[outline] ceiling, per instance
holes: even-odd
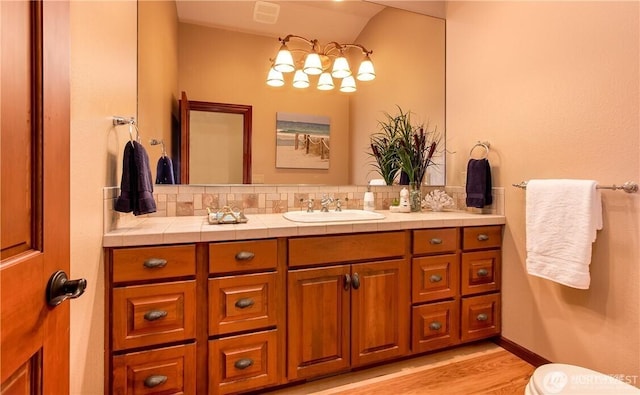
[[[387,5],[438,17],[444,17],[444,1],[373,1],[351,0],[338,1],[332,0],[308,1],[274,1],[270,0],[258,1],[243,0],[229,1],[176,0],[178,17],[181,22],[190,23],[277,38],[290,34],[294,34],[321,41],[337,41],[341,43],[353,43],[370,19]],[[258,19],[266,22],[254,21],[254,11],[257,11]]]

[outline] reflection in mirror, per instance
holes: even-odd
[[[205,102],[188,100],[186,93],[182,92],[180,104],[181,132],[179,161],[180,165],[180,178],[183,183],[200,184],[251,184],[251,159],[252,107],[244,105]]]
[[[246,10],[234,11],[232,7],[249,7],[250,15],[244,19],[252,20],[253,2],[181,1],[177,3],[162,1],[140,1],[138,5],[139,31],[138,113],[139,125],[146,134],[179,144],[174,137],[181,132],[171,130],[170,111],[175,119],[179,119],[178,100],[180,91],[187,91],[191,98],[201,101],[224,103],[243,103],[252,106],[252,162],[249,176],[254,182],[274,184],[312,184],[335,185],[364,184],[377,177],[367,152],[369,148],[369,136],[378,130],[378,120],[384,119],[384,112],[394,113],[399,106],[414,113],[416,121],[436,126],[439,131],[445,131],[445,92],[444,88],[445,38],[445,20],[383,6],[351,39],[334,38],[338,28],[323,22],[324,31],[317,35],[301,31],[292,24],[283,28],[279,34],[258,33],[259,23],[239,28],[210,24],[204,25],[194,20],[179,19],[182,6],[199,6],[203,15],[207,7],[220,7],[219,14],[242,17]],[[376,70],[376,80],[359,84],[356,93],[341,93],[337,89],[327,92],[311,89],[299,90],[288,85],[277,89],[267,85],[266,80],[271,58],[279,45],[277,37],[287,34],[298,34],[326,41],[334,39],[346,42],[357,42],[374,51],[372,55]],[[292,169],[276,167],[276,116],[278,112],[325,116],[331,119],[332,152],[329,169]],[[334,10],[367,2],[273,1],[281,6],[280,14],[284,15],[285,7],[297,7],[296,18],[324,15],[329,2]],[[429,178],[432,185],[444,185],[444,156],[436,174]],[[176,147],[167,147],[176,156]]]

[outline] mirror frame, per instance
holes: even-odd
[[[189,123],[190,110],[222,113],[241,114],[243,118],[243,184],[251,184],[252,180],[252,154],[251,150],[252,126],[252,106],[248,105],[208,102],[187,100],[184,91],[180,104],[181,129],[180,160],[180,179],[182,184],[189,184],[189,155],[190,137]]]

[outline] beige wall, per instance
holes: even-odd
[[[189,100],[251,105],[253,118],[252,139],[252,167],[253,179],[263,179],[267,183],[346,184],[348,179],[348,124],[349,110],[348,95],[335,91],[323,92],[314,88],[298,90],[290,86],[291,74],[284,76],[288,84],[279,88],[267,86],[265,82],[270,63],[269,59],[275,57],[280,44],[275,39],[248,34],[238,33],[189,24],[179,23],[179,89],[187,92]],[[329,116],[331,120],[331,157],[329,170],[276,169],[276,149],[275,126],[277,112],[282,112]]]
[[[404,112],[411,111],[414,123],[427,123],[441,131],[445,131],[445,87],[444,83],[445,65],[445,20],[390,8],[386,8],[371,19],[358,38],[358,42],[365,43],[367,47],[374,51],[372,57],[376,70],[376,79],[370,83],[363,83],[358,94],[351,99],[351,120],[350,183],[363,184],[374,178],[381,178],[375,171],[369,155],[370,149],[369,136],[379,130],[378,121],[385,119],[384,112],[394,115],[398,113],[396,105],[401,107]]]
[[[449,149],[454,152],[448,159],[448,183],[459,185],[470,147],[478,140],[489,140],[495,185],[504,186],[507,223],[503,259],[503,336],[552,361],[576,364],[611,374],[640,375],[640,194],[603,191],[604,230],[598,232],[591,265],[592,284],[589,290],[576,290],[527,275],[525,271],[525,193],[510,184],[534,178],[589,178],[607,184],[640,181],[639,107],[639,38],[640,2],[449,2],[447,12],[447,126]]]
[[[177,61],[178,51],[177,32],[178,28],[176,4],[172,1],[140,1],[138,5],[138,77],[138,112],[138,123],[142,137],[150,159],[153,181],[156,175],[156,164],[162,153],[162,146],[152,146],[148,145],[150,139],[164,140],[167,153],[171,156],[172,150],[172,115],[178,120],[177,100],[179,99]]]
[[[72,278],[85,277],[88,282],[87,290],[82,297],[71,302],[70,393],[74,395],[103,395],[104,369],[104,269],[102,250],[103,213],[103,186],[119,185],[121,172],[122,150],[128,138],[128,130],[124,127],[112,128],[112,116],[136,116],[136,3],[131,1],[72,1],[70,9],[71,15],[71,155],[70,191],[71,195],[71,261],[70,274]]]

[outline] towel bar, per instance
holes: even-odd
[[[622,190],[628,193],[634,193],[638,192],[639,188],[638,184],[634,182],[629,181],[620,186],[615,184],[611,185],[597,185],[596,188],[599,189],[618,190]],[[512,186],[523,189],[526,189],[527,183],[526,181],[522,181],[521,183],[517,184],[512,184]]]

